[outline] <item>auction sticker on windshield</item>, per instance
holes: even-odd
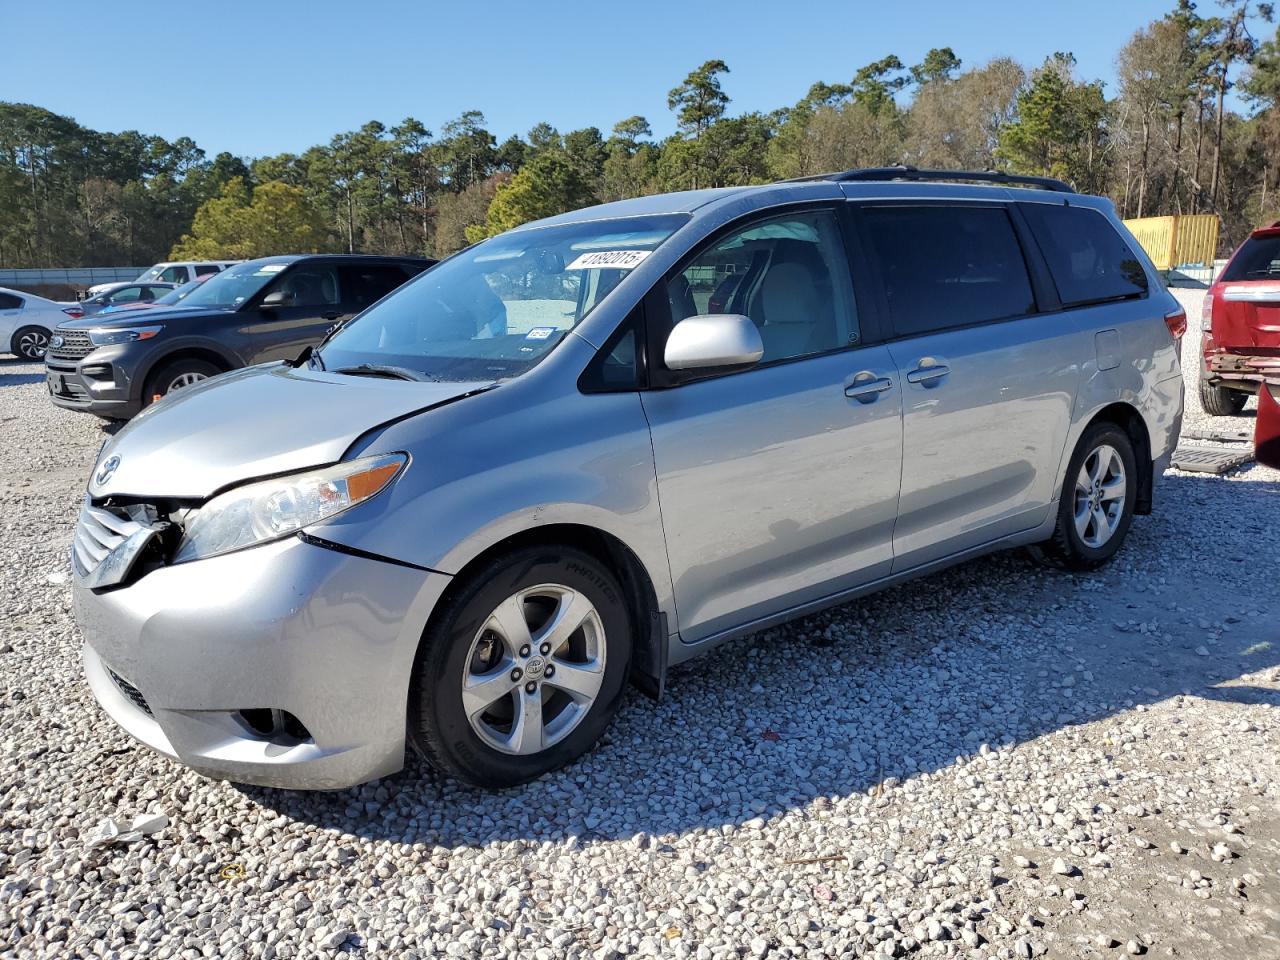
[[[626,250],[622,251],[599,251],[582,254],[567,266],[565,270],[610,269],[633,269],[649,255],[650,251],[638,250]]]

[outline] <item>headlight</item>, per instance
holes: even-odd
[[[283,537],[330,518],[374,496],[391,483],[409,461],[405,455],[397,454],[361,459],[299,474],[244,485],[217,496],[193,513],[175,558],[179,562],[214,556]]]
[[[92,329],[88,331],[91,342],[96,346],[101,346],[132,342],[149,339],[155,336],[163,329],[162,325],[129,328],[99,329]]]

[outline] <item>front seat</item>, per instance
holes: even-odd
[[[821,331],[829,325],[827,308],[821,301],[817,287],[817,279],[809,267],[798,261],[773,264],[766,272],[762,282],[759,299],[764,322],[759,328],[764,347],[763,360],[770,361],[803,355],[824,349],[828,346],[821,342]]]

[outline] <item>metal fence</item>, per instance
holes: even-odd
[[[54,285],[87,286],[105,282],[128,281],[135,279],[148,267],[124,266],[101,267],[6,269],[0,268],[0,286],[15,288]]]
[[[1160,271],[1166,271],[1185,265],[1212,265],[1217,251],[1219,228],[1219,218],[1213,214],[1202,214],[1131,219],[1123,221]]]

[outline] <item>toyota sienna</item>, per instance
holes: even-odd
[[[88,681],[104,709],[135,738],[209,776],[291,788],[340,788],[399,771],[410,743],[440,770],[487,788],[519,784],[569,762],[592,746],[618,710],[629,678],[656,695],[669,668],[730,639],[995,550],[1028,545],[1045,560],[1076,571],[1099,567],[1117,552],[1136,514],[1147,514],[1179,433],[1183,395],[1178,343],[1187,319],[1106,199],[1078,195],[1057,180],[888,167],[777,184],[668,194],[612,203],[528,224],[459,252],[364,311],[317,348],[192,385],[156,401],[104,446],[90,478],[72,549],[75,605]]]

